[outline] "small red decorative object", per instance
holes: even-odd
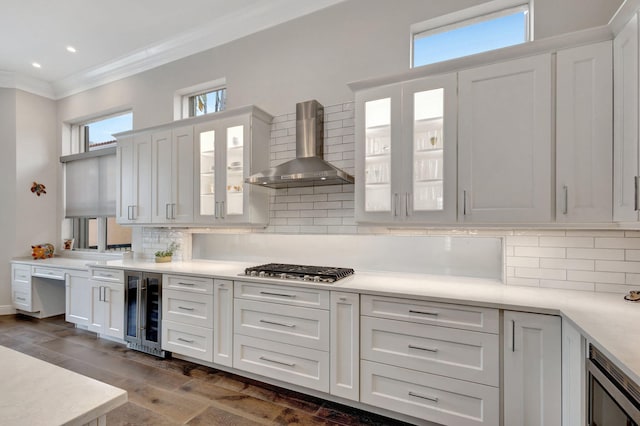
[[[38,183],[34,181],[31,187],[31,192],[37,194],[35,195],[39,196],[42,194],[46,194],[46,188],[44,184]]]

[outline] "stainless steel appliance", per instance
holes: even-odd
[[[354,177],[334,166],[323,159],[324,117],[324,107],[315,100],[312,100],[296,104],[296,158],[279,165],[255,174],[247,178],[244,182],[272,188],[280,188],[304,186],[335,185],[334,184],[354,183]]]
[[[588,425],[593,426],[637,426],[640,422],[640,387],[634,382],[619,368],[615,365],[601,352],[592,345],[589,345],[589,359],[587,363],[588,381],[587,395],[588,399]]]
[[[161,349],[162,277],[162,274],[146,273],[138,271],[125,271],[125,317],[124,321],[125,333],[125,339],[128,348],[148,353],[163,358],[171,354]]]
[[[272,278],[313,282],[324,283],[332,283],[355,273],[352,268],[342,268],[318,266],[270,263],[253,267],[245,268],[245,275],[266,278]]]

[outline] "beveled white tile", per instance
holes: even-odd
[[[595,291],[595,283],[591,282],[565,281],[545,280],[540,280],[540,288],[549,288],[570,290],[587,291]]]
[[[595,248],[608,248],[631,249],[640,249],[640,238],[609,238],[595,237]]]
[[[596,272],[597,271],[626,272],[635,273],[640,273],[640,262],[611,261],[603,260],[596,260],[595,267]]]
[[[564,258],[566,254],[566,248],[548,247],[528,247],[516,246],[514,252],[515,256],[532,257],[562,258]]]
[[[552,247],[593,248],[594,246],[594,238],[588,237],[539,237],[539,243],[540,247]]]
[[[520,267],[535,268],[540,268],[540,258],[534,257],[520,257],[508,256],[506,259],[506,266]]]
[[[544,258],[540,260],[540,267],[543,268],[561,269],[574,270],[578,270],[595,271],[595,260],[579,259],[562,259]]]
[[[582,259],[591,259],[614,260],[624,260],[624,250],[620,249],[594,249],[572,248],[567,248],[567,258]]]
[[[604,272],[582,271],[576,271],[569,270],[567,273],[567,280],[572,281],[577,281],[602,283],[623,284],[625,283],[625,274],[622,272]]]
[[[530,278],[542,279],[557,280],[566,280],[567,271],[560,269],[547,269],[533,268],[515,267],[515,277]]]
[[[513,236],[506,236],[506,246],[530,246],[537,247],[539,244],[539,236],[519,235]]]

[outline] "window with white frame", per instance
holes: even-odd
[[[524,43],[533,39],[532,22],[532,16],[530,3],[516,0],[494,0],[481,5],[443,16],[412,26],[412,67],[416,67]]]
[[[187,103],[188,117],[194,117],[225,110],[226,106],[226,87],[221,87],[215,89],[200,93],[185,96],[185,102]]]
[[[127,250],[131,249],[131,230],[116,223],[115,218],[117,165],[115,155],[116,140],[113,135],[120,132],[132,130],[132,112],[112,114],[70,125],[72,140],[79,153],[61,157],[60,161],[65,164],[65,217],[70,220],[68,232],[74,240],[74,249],[106,251]]]

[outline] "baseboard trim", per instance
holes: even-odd
[[[16,312],[15,308],[11,305],[0,305],[0,315],[11,315],[16,313]]]

